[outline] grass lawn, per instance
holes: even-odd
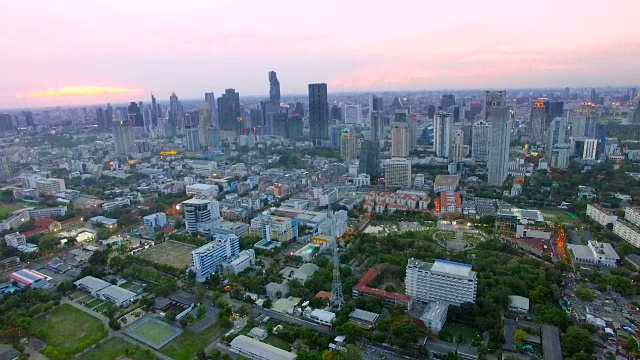
[[[441,332],[445,337],[450,336],[456,338],[461,338],[463,342],[469,344],[474,340],[479,339],[480,334],[481,333],[474,328],[468,325],[460,323],[447,321]]]
[[[0,204],[0,221],[6,219],[13,214],[13,212],[20,208],[15,206],[11,205]]]
[[[546,208],[540,210],[545,218],[545,221],[565,223],[569,223],[575,220],[567,214],[567,210],[563,209]]]
[[[194,357],[195,353],[209,345],[213,340],[222,335],[225,329],[220,326],[218,321],[200,333],[196,334],[186,331],[177,337],[161,349],[160,352],[176,360],[189,360]]]
[[[89,302],[85,305],[86,307],[91,309],[92,308],[98,305],[103,303],[103,301],[98,299],[95,299]]]
[[[34,319],[32,326],[36,336],[47,343],[42,353],[51,359],[56,360],[68,359],[107,336],[108,332],[101,321],[69,305],[64,304],[41,316]]]
[[[264,342],[268,344],[276,347],[286,351],[291,351],[291,345],[286,341],[278,337],[271,335],[266,338]]]
[[[120,338],[110,338],[89,351],[79,356],[79,360],[113,360],[123,355],[133,360],[157,360],[157,358],[151,351],[138,346],[133,345]]]
[[[93,309],[94,311],[102,313],[105,312],[108,306],[108,304],[109,303],[105,302],[104,303],[100,305]]]
[[[150,319],[139,325],[129,331],[132,334],[140,337],[145,339],[150,342],[156,344],[157,346],[161,344],[172,336],[179,332],[167,324],[158,320]]]

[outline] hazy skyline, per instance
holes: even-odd
[[[611,0],[604,5],[593,0],[540,0],[525,6],[505,0],[446,2],[406,1],[400,4],[329,0],[322,2],[304,2],[288,0],[223,2],[199,0],[180,2],[136,0],[86,1],[0,0],[3,11],[0,66],[0,107],[42,106],[148,100],[151,92],[164,102],[174,90],[182,98],[198,98],[212,89],[218,97],[224,88],[234,88],[242,95],[268,95],[268,70],[277,71],[283,94],[306,93],[308,82],[327,82],[330,91],[370,90],[375,91],[433,89],[543,87],[626,85],[638,83],[640,47],[633,25],[640,10],[640,2],[629,0]]]

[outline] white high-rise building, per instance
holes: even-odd
[[[356,140],[354,136],[349,132],[345,130],[342,133],[340,140],[340,154],[343,161],[349,162],[355,159],[356,155]]]
[[[113,136],[115,148],[115,154],[118,155],[129,156],[133,151],[134,143],[133,124],[128,120],[124,120],[120,121],[115,121],[113,124]]]
[[[480,120],[473,124],[472,131],[472,156],[476,162],[487,162],[488,158],[489,140],[489,131],[490,125],[484,120]]]
[[[468,145],[464,145],[464,134],[463,130],[459,129],[453,132],[451,144],[450,159],[453,162],[457,163],[461,161],[468,155]]]
[[[490,129],[489,130],[489,147],[487,164],[488,176],[488,184],[491,186],[502,186],[508,174],[508,167],[509,151],[511,128],[511,122],[509,118],[509,113],[507,107],[496,107],[491,110],[492,114],[489,120]]]
[[[496,107],[506,107],[506,99],[507,95],[505,89],[500,91],[484,91],[484,102],[482,112],[482,119],[486,120],[491,117],[492,109]]]
[[[567,169],[570,163],[571,149],[571,144],[556,144],[552,146],[551,155],[551,160],[550,165],[552,168]]]
[[[422,302],[428,302],[441,301],[457,306],[464,303],[475,303],[477,288],[477,281],[476,272],[472,271],[472,265],[437,259],[434,263],[427,263],[411,258],[408,262],[406,270],[405,286],[406,294],[412,296],[413,299]]]
[[[582,156],[583,160],[596,160],[597,147],[598,139],[584,139],[584,145],[583,152]]]
[[[233,234],[217,234],[214,241],[196,249],[191,252],[191,269],[196,273],[196,281],[203,282],[207,280],[211,274],[222,270],[223,263],[231,261],[239,255],[240,251],[239,238]]]
[[[392,139],[391,156],[399,158],[406,158],[409,153],[409,130],[406,124],[397,123],[393,125],[391,135]]]
[[[188,232],[192,234],[199,233],[209,234],[214,225],[222,221],[218,200],[192,198],[181,203],[181,205],[184,209],[185,225]]]
[[[344,113],[344,122],[347,124],[362,124],[362,112],[361,105],[345,105],[343,115]]]
[[[411,163],[408,159],[398,158],[393,158],[388,160],[384,162],[385,180],[385,186],[392,187],[400,187],[407,188],[411,187]]]
[[[546,147],[547,151],[552,151],[554,145],[559,144],[564,144],[569,143],[568,134],[567,128],[568,128],[566,119],[562,117],[556,117],[550,122],[549,127],[547,132]]]
[[[163,228],[166,224],[167,226],[167,218],[165,213],[163,212],[159,212],[157,213],[151,214],[143,217],[143,221],[144,227],[151,229],[158,228]]]
[[[451,141],[451,136],[453,124],[453,116],[451,113],[443,112],[438,112],[435,117],[434,122],[434,151],[436,152],[436,156],[445,158],[449,158],[449,154]]]

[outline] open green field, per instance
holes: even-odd
[[[221,336],[225,330],[219,325],[219,321],[212,325],[200,333],[196,334],[186,331],[162,348],[160,352],[176,360],[191,360],[197,352],[203,349],[217,338]]]
[[[276,347],[286,351],[291,351],[291,347],[289,343],[286,341],[276,336],[272,335],[271,335],[266,338],[264,342],[268,344]]]
[[[105,312],[107,308],[109,303],[108,302],[104,302],[104,303],[94,308],[93,310],[100,313],[104,313]]]
[[[96,347],[79,356],[78,359],[83,360],[114,360],[120,356],[125,356],[133,360],[157,360],[157,358],[150,350],[141,348],[141,347],[133,345],[120,338],[111,338],[96,346]]]
[[[43,354],[53,360],[61,360],[68,359],[90,346],[96,343],[107,336],[108,332],[101,321],[69,305],[64,304],[41,316],[33,320],[32,327],[37,337],[47,343],[43,351]]]
[[[545,221],[551,222],[568,223],[576,220],[569,216],[567,211],[563,209],[545,208],[547,209],[540,209],[544,217]]]
[[[4,204],[0,204],[0,221],[3,220],[7,219],[13,212],[20,208],[20,207],[12,205]]]
[[[468,325],[456,322],[447,321],[441,332],[441,335],[446,338],[449,337],[446,341],[452,341],[455,339],[461,339],[463,343],[470,344],[474,340],[480,340],[481,333],[472,327]]]
[[[160,345],[172,336],[174,336],[178,331],[164,322],[152,320],[148,320],[132,329],[129,332],[134,335],[138,336],[145,339],[150,342],[156,345]]]
[[[157,263],[171,266],[178,269],[183,269],[190,265],[191,261],[191,251],[195,249],[196,247],[192,245],[179,242],[178,241],[168,240],[136,254],[136,255],[144,259]]]
[[[92,300],[85,305],[86,307],[91,309],[92,308],[98,305],[103,303],[103,301],[98,299],[93,299],[95,300]]]

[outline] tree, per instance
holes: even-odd
[[[629,336],[626,340],[623,346],[624,349],[628,352],[634,354],[636,353],[638,349],[638,345],[635,339],[631,336]]]
[[[242,304],[239,310],[238,309],[238,314],[242,317],[246,316],[248,314],[249,308],[247,304]]]
[[[516,332],[515,337],[517,342],[521,344],[525,342],[527,335],[526,331],[522,329],[517,329]]]
[[[105,228],[98,228],[96,235],[97,240],[103,240],[107,239],[111,236],[111,232],[109,229]]]
[[[272,305],[272,300],[270,299],[266,299],[263,304],[263,308],[265,308],[270,309]]]
[[[184,222],[181,218],[177,218],[174,224],[175,229],[180,229],[184,226]]]
[[[595,296],[595,293],[584,284],[581,283],[576,286],[575,293],[576,297],[584,301],[590,302],[594,300]]]
[[[90,265],[95,266],[105,266],[108,264],[109,254],[109,250],[99,250],[95,252],[89,257],[88,261]]]
[[[110,327],[115,330],[119,330],[121,329],[121,325],[119,321],[117,319],[113,318],[111,318],[108,323],[109,327]]]
[[[562,348],[565,354],[565,357],[569,357],[582,352],[587,355],[591,355],[593,351],[593,340],[591,339],[591,335],[588,330],[579,327],[573,326],[569,326],[562,340]]]
[[[56,291],[62,295],[66,294],[67,293],[73,289],[73,285],[71,281],[70,280],[66,280],[61,282],[60,282],[56,288]]]
[[[52,234],[45,234],[41,236],[40,236],[37,241],[38,245],[41,250],[48,251],[53,250],[56,246],[60,244],[60,241]]]

